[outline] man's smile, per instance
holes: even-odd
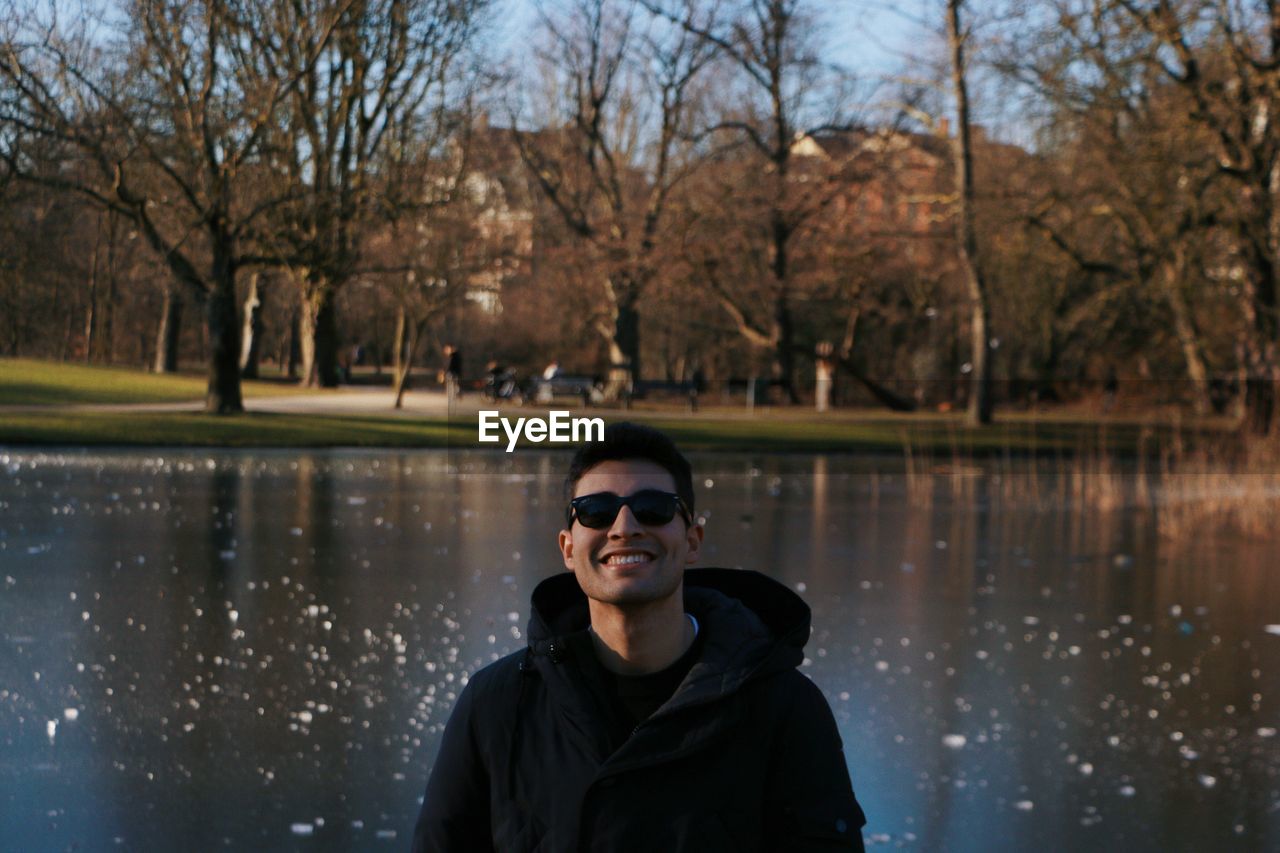
[[[624,550],[616,550],[600,556],[599,561],[602,565],[615,566],[627,566],[636,565],[648,562],[653,559],[653,555],[646,551],[628,549]]]

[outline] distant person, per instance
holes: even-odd
[[[1103,405],[1103,412],[1110,413],[1115,408],[1116,400],[1118,395],[1119,383],[1117,372],[1114,366],[1110,366],[1104,382]]]
[[[461,357],[460,349],[452,344],[446,344],[443,349],[445,363],[443,371],[448,401],[452,403],[460,395]]]
[[[699,560],[704,531],[695,514],[692,468],[667,436],[649,427],[620,422],[607,428],[602,441],[582,446],[568,465],[565,520],[557,541],[566,571],[544,580],[533,591],[526,647],[475,673],[460,694],[443,735],[415,830],[413,849],[419,853],[510,851],[609,851],[615,853],[862,851],[863,813],[854,795],[835,720],[820,688],[798,671],[810,632],[810,608],[787,587],[755,571],[686,568]]]
[[[543,369],[542,378],[547,381],[553,380],[559,377],[562,372],[558,360],[553,360]]]

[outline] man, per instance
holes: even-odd
[[[444,345],[443,350],[445,364],[442,371],[446,387],[447,398],[450,404],[454,403],[460,392],[461,362],[460,349],[451,343]]]
[[[475,673],[457,701],[428,784],[414,839],[415,851],[522,853],[526,851],[635,851],[644,853],[862,850],[863,814],[854,796],[833,715],[819,689],[797,670],[809,632],[809,608],[788,588],[754,571],[685,568],[698,560],[704,532],[696,520],[690,465],[665,435],[648,427],[623,423],[606,428],[603,441],[582,446],[570,465],[565,529],[559,533],[559,548],[568,572],[546,579],[533,592],[528,648]]]

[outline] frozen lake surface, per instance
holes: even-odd
[[[529,592],[560,566],[555,544],[566,455],[336,452],[0,452],[0,848],[19,850],[405,850],[443,723],[469,673],[523,644]],[[1021,463],[905,475],[898,460],[800,455],[694,455],[700,512],[708,518],[704,564],[760,569],[800,591],[815,613],[805,669],[827,693],[840,724],[870,846],[926,850],[1276,850],[1280,843],[1280,533],[1251,539],[1207,523],[1170,537],[1153,509],[1067,487],[1050,469]]]

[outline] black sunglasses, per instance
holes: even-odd
[[[669,523],[677,513],[681,514],[688,524],[692,524],[691,514],[683,500],[676,494],[653,489],[645,489],[625,497],[609,492],[594,493],[572,499],[566,512],[567,527],[571,527],[575,519],[585,527],[593,529],[603,529],[611,526],[623,506],[628,506],[638,522],[647,526],[660,526]]]

